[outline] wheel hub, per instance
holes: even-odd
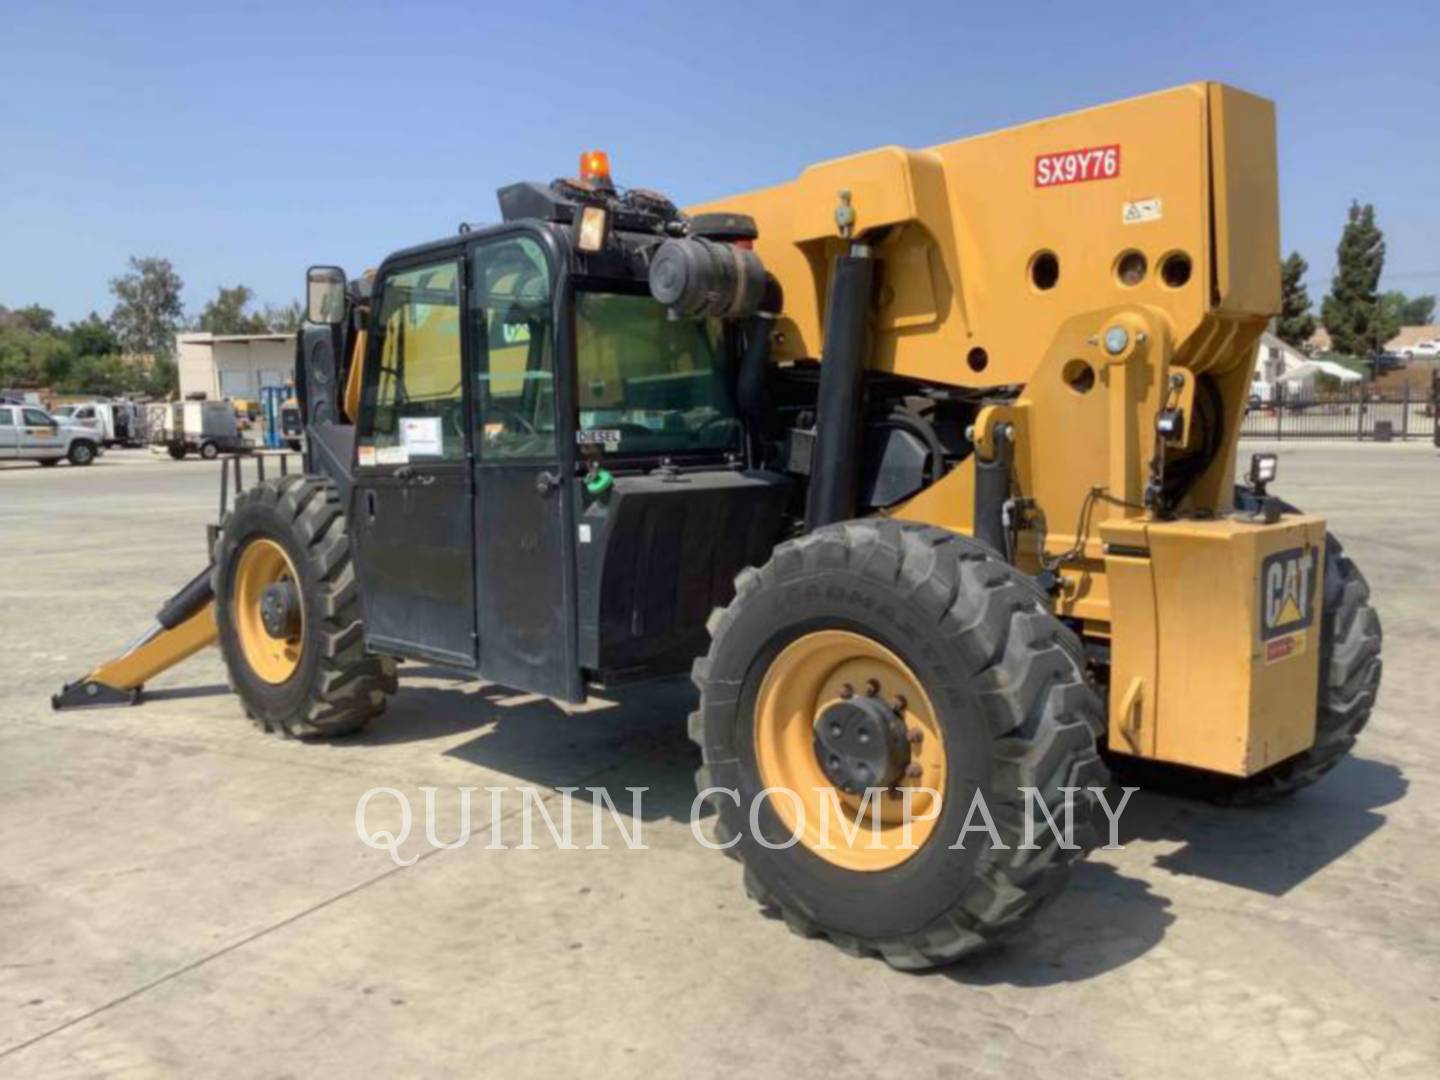
[[[878,688],[873,683],[865,695],[857,696],[852,692],[820,711],[814,722],[814,753],[821,770],[836,787],[851,794],[858,794],[869,788],[890,788],[904,776],[911,760],[911,745],[902,713],[903,701],[885,702],[878,695]]]
[[[266,634],[273,639],[282,640],[293,637],[300,627],[300,603],[295,583],[287,579],[267,585],[262,593],[260,605],[261,621]]]

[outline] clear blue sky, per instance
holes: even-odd
[[[1386,285],[1417,293],[1440,290],[1440,3],[1052,3],[873,0],[857,4],[725,3],[396,3],[74,3],[0,0],[0,305],[45,304],[66,321],[112,306],[106,286],[132,253],[168,256],[185,280],[187,311],[195,313],[220,284],[248,283],[264,302],[297,298],[306,264],[335,261],[356,273],[395,248],[450,232],[460,220],[494,220],[494,188],[507,181],[568,175],[581,148],[608,148],[619,182],[662,189],[682,204],[785,179],[811,162],[884,143],[920,146],[1201,78],[1225,80],[1278,102],[1284,250],[1298,248],[1312,264],[1312,297],[1324,293],[1346,207],[1353,196],[1374,203],[1389,244]]]

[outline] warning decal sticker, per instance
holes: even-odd
[[[1161,220],[1162,216],[1162,201],[1158,198],[1153,198],[1124,202],[1122,209],[1122,223],[1129,225]]]

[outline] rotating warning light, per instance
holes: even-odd
[[[580,175],[581,179],[601,188],[613,188],[607,152],[599,150],[590,150],[581,154],[580,161]]]

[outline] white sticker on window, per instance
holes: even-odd
[[[376,449],[375,460],[377,465],[399,465],[408,463],[410,458],[409,451],[403,446],[394,446],[390,447],[380,447]]]
[[[592,542],[592,532],[590,524],[580,524],[578,528],[579,542],[584,544],[588,544]]]
[[[1123,203],[1122,218],[1122,224],[1135,224],[1160,220],[1162,216],[1162,200],[1158,198],[1151,198]]]
[[[361,446],[358,450],[358,464],[363,467],[369,467],[376,465],[376,449],[372,446]]]
[[[620,447],[622,433],[616,429],[583,429],[576,432],[576,442],[580,445],[598,445],[609,451],[615,451]]]
[[[443,456],[443,436],[440,417],[402,417],[400,421],[400,443],[411,456]]]

